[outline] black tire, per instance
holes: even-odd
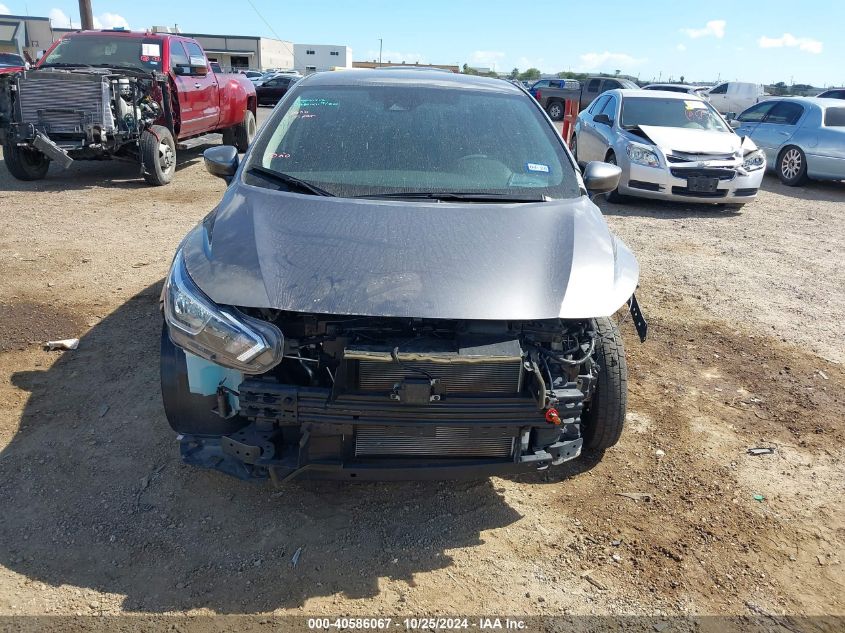
[[[563,103],[559,101],[551,101],[547,106],[547,112],[549,116],[552,120],[557,121],[563,119],[565,114],[565,107]]]
[[[212,412],[217,405],[216,396],[205,396],[194,394],[189,391],[185,352],[171,342],[166,325],[162,325],[160,359],[160,374],[162,398],[167,419],[172,429],[177,433],[209,437],[217,437],[234,433],[248,424],[248,420],[239,416],[225,419]]]
[[[604,195],[608,202],[615,203],[619,203],[624,201],[624,196],[618,193],[618,188]],[[616,159],[615,155],[613,151],[609,151],[604,161],[609,164],[617,165]]]
[[[50,162],[49,158],[39,151],[34,149],[23,149],[9,142],[3,145],[3,154],[6,167],[12,176],[19,180],[26,181],[33,181],[43,179],[46,175],[48,171]]]
[[[803,151],[799,147],[792,145],[784,148],[779,154],[777,164],[777,174],[782,183],[788,186],[799,186],[806,183],[808,179],[807,174],[807,166],[806,157]]]
[[[223,131],[223,145],[232,145],[236,147],[240,153],[246,152],[248,148],[255,136],[257,128],[255,117],[251,110],[247,109],[243,122]]]
[[[176,165],[176,148],[174,139],[169,129],[158,125],[154,125],[142,133],[140,140],[140,151],[144,168],[144,179],[148,184],[159,186],[169,184],[175,175]]]
[[[576,135],[573,134],[570,143],[570,149],[573,157],[578,165],[577,139]]]
[[[615,445],[621,436],[626,416],[627,398],[627,367],[623,343],[617,327],[610,318],[597,318],[595,322],[598,337],[596,344],[594,357],[598,365],[598,376],[596,388],[588,405],[582,416],[582,432],[585,448],[594,451],[602,451]]]

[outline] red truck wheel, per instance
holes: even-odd
[[[144,178],[147,183],[158,186],[168,184],[174,176],[176,167],[176,151],[174,139],[168,128],[162,126],[154,125],[142,133],[140,141],[140,149],[144,170]]]
[[[244,116],[243,122],[223,131],[223,145],[232,145],[236,147],[240,153],[246,152],[256,133],[257,126],[255,117],[251,110],[247,110]]]

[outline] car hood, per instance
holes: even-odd
[[[601,213],[586,197],[542,203],[494,204],[384,201],[322,197],[275,191],[238,183],[229,189],[217,209],[186,237],[182,248],[189,275],[210,298],[220,304],[311,313],[451,319],[512,320],[611,316],[634,292],[638,279],[638,265],[631,251],[610,232]]]
[[[699,154],[737,154],[740,150],[742,140],[737,134],[718,131],[642,125],[639,127],[655,145],[666,152],[677,152]]]

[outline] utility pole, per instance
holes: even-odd
[[[383,40],[381,37],[379,40],[380,44],[379,55],[379,66],[383,65],[382,64],[382,56]]]
[[[91,0],[79,0],[79,6],[81,25],[81,30],[91,30],[94,28],[92,7]]]

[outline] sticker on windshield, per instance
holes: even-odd
[[[525,166],[526,171],[531,172],[540,173],[544,173],[548,174],[550,171],[549,165],[544,164],[527,162]]]
[[[161,49],[160,44],[156,43],[142,43],[142,50],[141,52],[142,56],[157,58],[160,58],[161,54]]]
[[[706,105],[703,101],[699,101],[685,100],[685,109],[689,110],[694,109],[707,109]]]

